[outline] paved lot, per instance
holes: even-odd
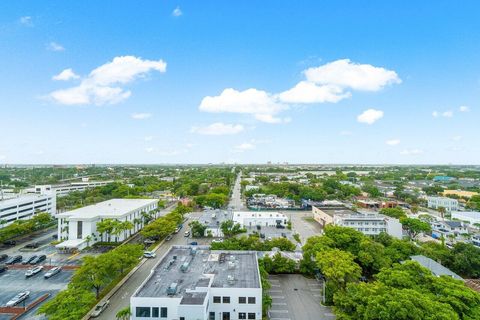
[[[269,280],[271,284],[270,295],[272,298],[272,306],[269,312],[270,320],[331,320],[335,319],[331,309],[320,304],[321,296],[322,292],[321,283],[313,279],[306,278],[301,275],[270,275]]]
[[[320,235],[322,230],[320,226],[321,225],[314,221],[308,221],[313,217],[311,211],[289,211],[284,213],[289,216],[292,222],[292,227],[293,231],[299,234],[303,244],[305,243],[306,239],[312,236],[316,235]]]
[[[25,276],[25,270],[20,270],[10,269],[0,275],[0,306],[5,306],[6,303],[18,293],[26,290],[30,291],[30,297],[24,302],[28,305],[44,294],[49,293],[51,298],[59,291],[65,288],[70,280],[73,272],[68,270],[63,270],[58,274],[49,279],[44,279],[45,270],[28,279]],[[34,309],[22,317],[22,319],[27,319],[36,312],[37,308]],[[8,319],[10,318],[0,314],[0,319]],[[21,304],[17,306],[24,306]]]

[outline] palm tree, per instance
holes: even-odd
[[[444,217],[446,212],[446,208],[444,207],[439,207],[436,209],[440,212],[442,220],[444,220]]]
[[[131,314],[130,307],[126,307],[126,308],[119,310],[116,315],[116,319],[119,320],[128,320],[130,318]]]
[[[93,236],[89,235],[85,237],[85,240],[87,244],[87,248],[89,245],[89,244],[92,240],[92,237]]]
[[[135,229],[138,230],[140,225],[142,224],[142,219],[138,218],[134,218],[133,220],[134,226],[135,224]]]

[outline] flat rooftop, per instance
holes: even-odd
[[[157,203],[158,200],[154,199],[112,199],[106,201],[62,213],[57,215],[59,217],[65,217],[87,219],[98,217],[120,217],[126,214],[145,206]]]
[[[202,304],[204,297],[200,292],[190,292],[200,287],[229,288],[261,288],[258,270],[257,254],[253,251],[240,251],[210,250],[208,246],[172,246],[168,253],[164,256],[154,268],[150,276],[135,293],[134,297],[182,297],[181,304]],[[177,283],[175,294],[167,294],[167,290],[172,283]]]
[[[454,279],[463,280],[461,277],[449,269],[440,264],[433,260],[425,256],[421,255],[417,255],[415,256],[411,256],[410,258],[431,271],[434,275],[439,276],[445,275],[454,278]]]
[[[337,208],[333,209],[321,208],[317,208],[319,209],[325,213],[330,216],[339,215],[339,214],[344,215],[354,215],[358,214],[358,213],[352,210],[345,208],[340,208],[342,209]]]
[[[215,209],[217,210],[205,210],[202,214],[198,221],[209,227],[214,228],[218,227],[222,224],[221,223],[228,220],[232,220],[233,216],[232,212],[230,211]]]
[[[31,201],[35,201],[43,199],[47,197],[51,197],[51,195],[31,194],[22,194],[20,195],[16,196],[11,196],[7,198],[4,198],[4,200],[0,200],[0,206],[4,207],[7,206],[12,206],[16,205],[20,203],[23,203]]]

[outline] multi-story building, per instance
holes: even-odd
[[[54,216],[56,213],[56,198],[55,193],[50,190],[45,189],[41,193],[35,194],[12,194],[0,201],[0,228],[7,226],[17,220],[26,220],[31,218],[36,214],[42,212],[46,212]]]
[[[463,221],[468,221],[472,226],[475,225],[480,225],[480,212],[478,211],[452,211],[451,214],[452,219],[457,219]]]
[[[468,230],[466,226],[463,222],[459,221],[436,221],[431,223],[432,229],[432,237],[437,238],[441,238],[442,236],[446,238],[451,237],[456,237],[463,234],[467,234]]]
[[[154,199],[114,199],[58,214],[58,240],[65,240],[55,247],[65,250],[80,250],[84,248],[88,245],[100,241],[107,241],[107,235],[101,234],[97,231],[97,223],[105,219],[115,219],[119,221],[129,221],[133,223],[134,228],[113,237],[116,241],[122,241],[141,229],[143,225],[144,218],[142,214],[153,212],[152,218],[158,218],[158,212],[156,212],[158,204],[158,200]]]
[[[441,207],[445,208],[446,212],[457,211],[458,209],[458,200],[445,197],[428,196],[430,197],[427,197],[428,205],[429,208],[437,209]]]
[[[256,252],[246,251],[210,251],[209,247],[193,246],[173,246],[154,268],[149,276],[130,298],[131,320],[159,319],[166,320],[205,320],[262,319],[262,291],[257,256]]]
[[[50,188],[52,190],[56,193],[57,197],[65,196],[72,192],[82,192],[93,188],[107,185],[115,181],[110,180],[108,181],[90,181],[74,182],[66,184],[54,185],[36,185],[33,192],[37,193],[46,188]]]
[[[398,219],[386,216],[381,214],[369,212],[361,213],[342,207],[319,207],[313,206],[312,211],[314,219],[324,227],[329,224],[353,228],[361,232],[366,235],[374,236],[384,232],[394,237],[401,239],[403,235],[402,226]]]
[[[232,219],[234,222],[246,227],[264,226],[269,227],[275,227],[279,225],[285,227],[287,226],[289,219],[285,214],[275,211],[263,211],[265,212],[257,211],[234,211]]]

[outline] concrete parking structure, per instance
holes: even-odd
[[[321,283],[314,279],[308,279],[301,275],[294,274],[290,275],[269,275],[269,281],[271,285],[269,292],[272,299],[272,305],[269,311],[269,320],[317,320],[321,319],[332,320],[336,318],[329,307],[322,306],[320,303],[322,295],[322,287]]]

